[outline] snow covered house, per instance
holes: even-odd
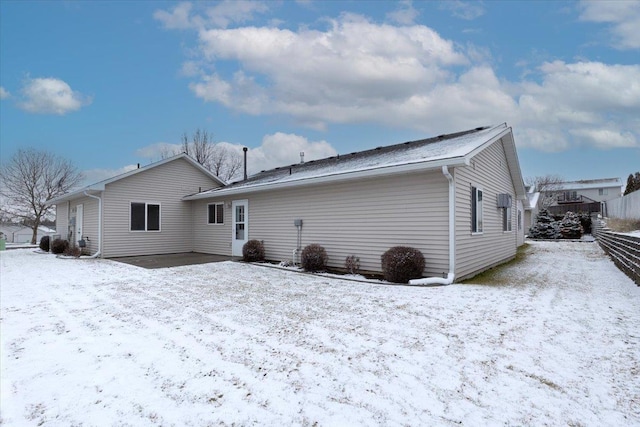
[[[182,200],[184,195],[224,185],[222,181],[186,154],[180,154],[80,189],[49,201],[50,205],[56,205],[56,219],[57,233],[74,245],[83,240],[89,253],[107,258],[114,257],[187,252],[193,251],[192,204]]]
[[[346,257],[353,255],[359,258],[362,271],[381,272],[381,254],[391,247],[400,245],[418,248],[426,258],[425,276],[461,279],[513,258],[518,245],[524,242],[523,220],[525,192],[512,131],[505,123],[491,128],[482,128],[307,162],[261,172],[245,180],[188,196],[183,200],[193,202],[194,224],[193,251],[199,252],[240,256],[244,242],[250,239],[263,240],[267,259],[291,261],[306,244],[317,243],[325,247],[332,267],[344,267]]]
[[[359,258],[362,272],[381,272],[380,256],[389,248],[400,245],[418,248],[426,258],[425,276],[459,280],[511,259],[524,240],[523,219],[526,196],[511,127],[503,125],[482,128],[281,167],[256,174],[240,181],[225,185],[185,155],[171,158],[85,188],[51,201],[57,208],[58,230],[69,230],[70,240],[85,240],[91,252],[110,257],[189,252],[241,256],[244,243],[251,239],[263,240],[267,259],[277,261],[298,259],[301,248],[312,243],[321,244],[327,250],[330,267],[344,267],[346,257],[353,255]]]
[[[549,184],[538,189],[541,194],[537,204],[544,204],[552,214],[562,215],[568,211],[577,212],[601,212],[601,203],[621,197],[623,185],[620,178],[605,178],[603,179],[596,179],[572,181],[567,181]]]

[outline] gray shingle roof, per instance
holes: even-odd
[[[397,144],[344,155],[338,155],[323,159],[281,167],[261,172],[250,177],[246,180],[235,182],[224,187],[210,190],[187,197],[185,199],[212,197],[231,192],[239,192],[257,190],[267,186],[282,184],[293,184],[314,178],[335,177],[359,172],[380,170],[397,166],[419,164],[427,167],[429,163],[442,162],[453,159],[462,159],[498,135],[508,129],[505,123],[494,127],[483,127],[436,137]]]

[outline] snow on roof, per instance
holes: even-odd
[[[365,171],[370,171],[397,166],[416,164],[426,164],[433,162],[457,159],[462,159],[509,128],[505,124],[492,127],[483,127],[447,135],[442,135],[433,138],[407,142],[344,155],[339,155],[319,160],[285,166],[261,172],[250,177],[246,180],[233,183],[224,187],[209,190],[186,198],[207,196],[221,194],[234,190],[252,189],[270,184],[292,183],[312,178],[319,178]]]
[[[602,179],[583,180],[573,181],[569,181],[561,182],[554,184],[550,184],[553,186],[552,191],[580,190],[589,189],[595,189],[609,187],[622,187],[622,182],[620,178],[606,178]],[[544,191],[544,187],[545,186],[541,187],[541,191]]]

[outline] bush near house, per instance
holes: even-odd
[[[409,247],[397,246],[389,249],[381,256],[381,261],[384,279],[390,282],[399,283],[408,283],[409,280],[422,277],[422,273],[425,267],[425,260],[423,255],[419,250]]]
[[[360,269],[360,259],[354,255],[350,255],[352,256],[347,256],[345,260],[345,267],[348,273],[354,275],[354,274],[358,274]]]
[[[69,247],[69,242],[66,240],[59,239],[55,239],[51,244],[51,252],[54,254],[63,254]]]
[[[49,252],[50,248],[50,237],[48,236],[43,236],[40,241],[39,243],[39,247],[42,251]]]
[[[575,213],[568,211],[560,222],[559,226],[559,230],[562,238],[567,239],[581,239],[583,232],[583,228],[580,221],[579,217]]]
[[[301,262],[303,269],[307,271],[314,272],[322,271],[326,270],[326,266],[328,261],[328,257],[325,248],[318,244],[310,244],[303,249],[301,255]]]
[[[82,255],[82,250],[78,247],[67,246],[63,253],[66,256],[72,256],[78,258]]]
[[[535,239],[556,239],[560,238],[560,233],[558,223],[551,215],[547,209],[541,209],[536,218],[536,222],[529,230],[528,237]]]
[[[253,262],[264,261],[265,257],[265,251],[264,246],[262,242],[258,240],[250,240],[243,245],[242,252],[243,256],[243,260],[247,262]]]

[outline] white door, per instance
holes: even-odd
[[[83,227],[83,204],[76,205],[75,233],[74,236],[74,241],[70,242],[73,246],[77,246],[78,241],[82,239]]]
[[[243,246],[248,240],[248,200],[238,200],[232,202],[232,256],[242,256],[242,250]]]

